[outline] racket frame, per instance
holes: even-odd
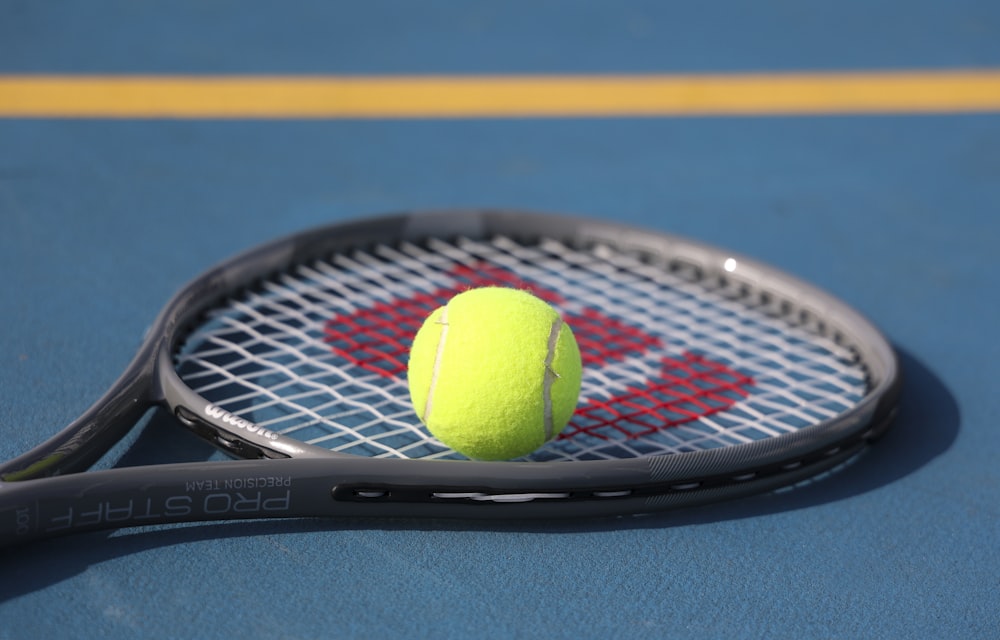
[[[211,507],[139,519],[146,523],[250,517],[381,516],[536,517],[606,515],[653,511],[750,495],[793,484],[846,462],[883,434],[894,418],[901,384],[897,358],[889,342],[873,324],[842,301],[797,278],[752,259],[675,236],[594,220],[559,215],[490,210],[405,213],[333,224],[265,244],[219,264],[181,289],[159,314],[130,364],[105,395],[62,431],[28,453],[0,465],[0,511],[13,512],[5,505],[45,505],[53,510],[84,509],[87,498],[120,504],[141,498],[149,504],[166,504],[198,493],[189,490],[191,477],[215,487],[244,478],[280,478],[281,482],[260,494],[261,504],[283,505],[281,512],[254,510],[213,513]],[[173,358],[184,336],[214,307],[297,265],[385,243],[420,242],[429,237],[485,238],[498,235],[532,242],[543,236],[562,240],[582,249],[607,245],[688,280],[708,283],[714,291],[739,299],[853,350],[865,365],[871,385],[867,394],[853,407],[834,418],[784,435],[742,444],[675,455],[571,462],[495,462],[361,458],[309,445],[262,428],[218,408],[188,388],[176,372]],[[164,465],[78,474],[99,460],[154,405],[165,406],[183,425],[234,457],[252,460]],[[82,528],[106,528],[115,522],[102,522]],[[280,499],[290,487],[288,505]]]

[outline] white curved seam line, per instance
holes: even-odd
[[[563,323],[561,317],[557,317],[551,326],[547,344],[543,385],[543,398],[545,441],[551,440],[553,436],[553,413],[551,393],[551,387],[553,383],[559,376],[552,368],[556,347]]]
[[[432,401],[438,378],[446,341],[448,331],[447,314],[447,305],[442,310],[441,316],[437,322],[442,326],[440,337],[437,346],[431,380],[422,418],[424,423],[427,424],[431,413]]]

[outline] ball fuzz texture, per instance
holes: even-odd
[[[413,341],[408,368],[409,389],[416,413],[434,436],[449,447],[469,457],[482,460],[514,459],[532,452],[559,433],[573,415],[578,399],[582,374],[580,351],[571,330],[551,306],[524,290],[488,286],[460,293],[426,319]]]

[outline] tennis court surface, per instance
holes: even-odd
[[[252,246],[310,228],[392,212],[486,207],[576,215],[691,238],[779,268],[834,295],[873,321],[897,350],[904,383],[895,425],[872,449],[835,474],[798,489],[639,517],[550,520],[391,517],[194,523],[79,534],[0,550],[0,638],[148,637],[405,638],[992,638],[1000,627],[1000,448],[997,331],[1000,284],[993,268],[1000,225],[1000,6],[981,2],[716,3],[678,7],[656,2],[370,3],[294,2],[279,6],[254,2],[0,4],[0,345],[0,459],[11,459],[54,434],[91,405],[119,377],[170,295],[211,266]],[[163,411],[154,411],[98,468],[227,460]]]

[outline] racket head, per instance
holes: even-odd
[[[265,245],[221,264],[179,292],[156,323],[156,386],[168,407],[184,424],[235,457],[365,458],[389,478],[341,487],[341,499],[403,493],[391,478],[440,473],[427,463],[449,459],[457,496],[472,486],[485,490],[522,488],[527,477],[539,492],[574,485],[613,493],[618,488],[657,487],[658,500],[674,501],[676,493],[736,495],[790,483],[834,466],[880,435],[892,420],[899,387],[898,365],[892,347],[870,322],[835,297],[756,260],[676,236],[594,220],[550,214],[479,210],[398,214],[330,225]],[[526,287],[555,306],[578,335],[585,364],[584,389],[575,417],[557,440],[516,464],[468,462],[427,435],[410,407],[404,374],[408,341],[426,314],[464,288],[487,285]],[[664,499],[662,487],[672,483],[671,497]]]

